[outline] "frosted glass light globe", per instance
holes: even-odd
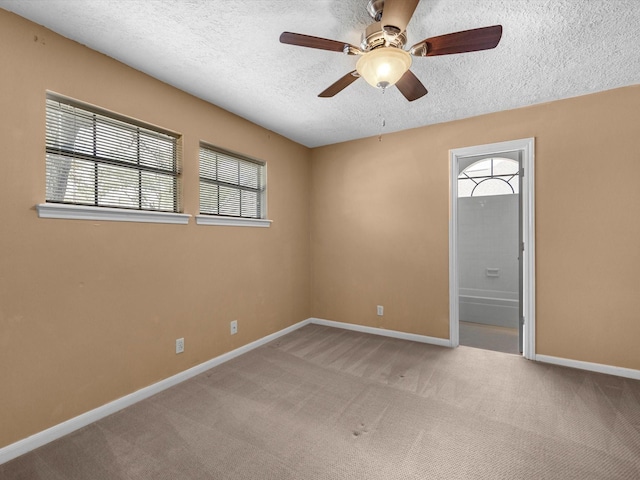
[[[379,47],[361,56],[356,65],[357,72],[371,85],[378,88],[386,88],[396,83],[407,71],[410,67],[412,63],[411,55],[404,50],[394,47]]]

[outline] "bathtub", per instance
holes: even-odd
[[[517,292],[508,292],[492,290],[485,290],[465,288],[460,288],[459,297],[459,317],[460,321],[464,321],[511,328],[518,328],[519,317],[518,313],[519,301]]]

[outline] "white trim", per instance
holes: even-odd
[[[450,200],[449,204],[450,208],[449,235],[449,298],[450,328],[449,337],[450,347],[455,348],[459,346],[459,267],[457,247],[457,238],[458,210],[457,206],[458,198],[458,164],[457,158],[450,152],[451,157],[450,166]]]
[[[315,318],[309,318],[286,328],[231,351],[163,380],[73,418],[0,449],[0,465],[75,431],[195,376],[307,325],[314,324],[407,340],[448,347],[451,341],[445,339],[339,322]],[[631,369],[579,361],[543,355],[536,355],[534,360],[547,363],[586,370],[640,380],[640,371]]]
[[[594,363],[575,360],[545,355],[536,355],[534,360],[541,362],[567,367],[580,369],[600,373],[622,377],[638,380],[640,380],[640,370],[626,368]]]
[[[522,199],[522,218],[524,233],[523,240],[525,244],[525,248],[523,261],[524,265],[524,315],[525,319],[524,334],[524,356],[528,359],[535,359],[535,229],[534,138],[521,139],[491,144],[454,149],[450,150],[450,211],[449,234],[449,296],[450,318],[450,346],[455,347],[459,346],[459,280],[457,242],[458,233],[457,228],[458,214],[457,210],[458,200],[458,176],[459,160],[464,157],[495,154],[514,151],[521,151],[524,171],[524,177],[520,194]]]
[[[233,226],[250,227],[270,227],[272,220],[266,219],[247,218],[239,217],[231,217],[207,215],[196,215],[196,224],[201,225]]]
[[[310,318],[310,323],[329,327],[338,328],[371,334],[395,338],[430,344],[446,347],[450,346],[449,340],[440,338],[421,335],[379,328],[346,323],[314,318]]]
[[[86,426],[103,418],[193,377],[201,373],[241,355],[302,327],[310,323],[310,318],[274,333],[188,369],[170,377],[73,418],[0,449],[0,465]]]
[[[191,215],[187,214],[153,211],[136,210],[102,207],[49,203],[35,205],[40,218],[71,219],[83,220],[116,221],[150,223],[177,224],[188,224]]]
[[[523,157],[524,179],[522,186],[523,227],[524,231],[523,240],[525,244],[524,257],[524,315],[525,319],[524,332],[524,356],[528,359],[534,359],[536,354],[535,338],[536,306],[535,245],[535,138],[524,139]]]
[[[176,385],[197,375],[305,326],[311,323],[321,325],[408,340],[444,346],[449,346],[449,340],[401,332],[313,318],[309,318],[286,328],[219,356],[125,396],[14,443],[0,449],[0,465],[97,421],[105,417]]]

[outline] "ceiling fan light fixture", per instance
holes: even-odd
[[[361,56],[356,65],[357,72],[362,77],[371,85],[378,88],[386,88],[395,84],[410,69],[412,62],[411,55],[406,51],[402,49],[394,47],[379,47]]]

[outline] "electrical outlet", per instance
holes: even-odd
[[[238,324],[237,320],[234,320],[230,322],[230,331],[231,335],[233,335],[237,334],[238,330]]]
[[[184,338],[179,338],[178,340],[177,338],[175,344],[176,354],[183,353],[184,351]]]
[[[379,316],[383,316],[384,312],[384,307],[380,305],[378,305],[377,308],[377,315]]]

